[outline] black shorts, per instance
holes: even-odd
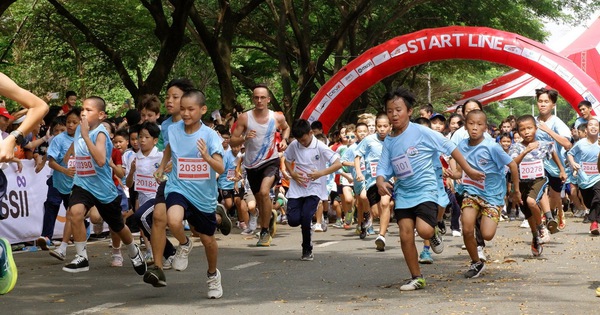
[[[162,181],[164,182],[160,183],[157,189],[155,200],[155,204],[164,203],[166,203],[164,192],[166,185],[166,181]]]
[[[545,171],[545,174],[548,180],[548,185],[553,191],[557,192],[561,192],[563,185],[563,183],[559,177],[554,177],[550,175],[549,175],[547,171]]]
[[[198,233],[210,236],[214,235],[217,227],[217,221],[215,212],[210,213],[202,212],[193,205],[182,195],[175,192],[170,192],[166,199],[167,211],[173,206],[176,205],[183,207],[184,211],[184,217],[195,229]]]
[[[219,193],[221,197],[222,200],[227,199],[233,199],[235,196],[235,192],[233,189],[229,190],[225,190],[219,189]]]
[[[253,194],[257,194],[260,190],[261,185],[264,178],[269,177],[274,177],[274,181],[270,188],[279,182],[280,160],[278,159],[274,159],[267,162],[256,168],[252,169],[246,169],[248,181]]]
[[[398,223],[402,219],[409,218],[415,221],[417,217],[420,218],[432,227],[436,227],[437,223],[438,205],[434,202],[429,201],[417,205],[413,207],[403,209],[397,208],[393,211]]]
[[[329,194],[329,201],[332,206],[335,201],[341,202],[341,199],[337,191],[332,190]]]
[[[580,188],[582,198],[586,207],[590,208],[590,212],[592,212],[596,206],[596,205],[600,204],[600,181],[593,186],[585,189]]]
[[[521,195],[521,197],[523,204],[519,207],[527,220],[533,214],[527,203],[527,199],[530,198],[534,199],[537,204],[545,193],[545,189],[548,183],[548,179],[543,177],[532,180],[526,180],[528,181],[521,180],[519,184],[519,188]]]
[[[124,224],[121,209],[121,196],[119,195],[109,203],[105,204],[100,202],[93,194],[74,184],[69,200],[69,207],[79,204],[83,204],[86,210],[86,214],[95,205],[100,215],[110,228],[114,232],[118,233],[124,228]]]

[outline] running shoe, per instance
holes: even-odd
[[[487,258],[484,251],[484,247],[482,246],[477,246],[477,251],[479,259],[483,262],[486,262],[487,260]]]
[[[313,226],[313,230],[316,232],[323,232],[323,229],[321,224],[319,223],[315,223]]]
[[[425,287],[426,285],[425,279],[422,277],[416,277],[410,280],[409,280],[403,285],[400,288],[401,291],[409,291],[421,289]]]
[[[599,222],[595,221],[591,223],[590,228],[590,233],[593,235],[600,235],[600,233],[598,223]]]
[[[432,249],[434,253],[439,254],[443,252],[444,248],[444,246],[443,239],[438,227],[436,227],[434,231],[434,236],[430,239],[431,245],[431,249]]]
[[[171,255],[166,259],[164,260],[163,265],[163,270],[169,270],[173,268],[172,265],[172,263],[175,257],[175,255]]]
[[[249,214],[249,219],[248,228],[252,230],[252,231],[256,230],[257,226],[258,215],[255,215]]]
[[[580,218],[584,216],[586,211],[584,210],[586,209],[576,209],[574,212],[573,216],[577,218]]]
[[[222,287],[221,284],[221,274],[219,270],[217,268],[216,274],[213,276],[208,277],[207,282],[208,288],[207,297],[210,299],[218,299],[222,297],[223,293]]]
[[[418,262],[422,264],[432,264],[434,261],[429,250],[422,250],[419,256],[419,258]]]
[[[386,244],[385,237],[381,235],[380,235],[376,238],[375,242],[376,246],[376,250],[381,252],[385,251],[385,246]]]
[[[122,267],[123,265],[123,258],[121,254],[119,253],[117,254],[112,254],[111,266],[114,267]]]
[[[271,237],[274,237],[276,233],[277,226],[276,222],[277,214],[276,210],[272,210],[272,213],[271,218],[269,222],[269,233]]]
[[[49,253],[51,256],[57,258],[59,260],[64,261],[66,258],[66,254],[62,252],[57,249],[53,249],[55,250],[51,250]]]
[[[84,257],[76,254],[75,258],[70,263],[63,267],[63,271],[69,272],[72,273],[77,273],[87,271],[89,271],[89,264],[88,260]]]
[[[250,235],[254,235],[254,230],[249,228],[244,229],[241,233],[241,235],[249,236]]]
[[[582,223],[587,224],[587,223],[591,223],[591,220],[590,220],[587,212],[583,217],[583,219]]]
[[[163,271],[158,267],[154,267],[153,269],[149,270],[144,274],[143,281],[150,284],[155,287],[164,287],[167,285],[166,280],[166,278]]]
[[[258,242],[257,242],[256,246],[259,247],[269,247],[272,240],[272,237],[268,234],[270,233],[264,232],[266,233],[260,233]]]
[[[350,230],[352,228],[351,225],[352,224],[345,223],[344,222],[343,227],[345,230]]]
[[[142,256],[141,250],[137,244],[134,245],[137,251],[136,255],[130,259],[135,271],[139,275],[144,275],[147,270],[147,266],[146,261]]]
[[[546,244],[550,242],[550,233],[545,225],[540,225],[542,226],[538,228],[538,232],[540,244]]]
[[[18,271],[12,254],[12,250],[10,242],[4,238],[0,238],[0,295],[7,294],[13,289],[16,284],[18,276]]]
[[[564,211],[562,211],[558,217],[558,230],[561,231],[565,229],[566,225],[566,220]]]
[[[47,251],[51,248],[49,247],[53,247],[53,243],[46,237],[44,237],[40,236],[36,241],[36,245],[41,249],[45,251]]]
[[[367,229],[365,227],[361,227],[360,230],[359,238],[361,239],[365,239],[367,235]]]
[[[287,214],[286,216],[285,214],[281,216],[281,224],[286,225],[288,224]]]
[[[554,234],[558,232],[559,231],[558,226],[559,225],[557,220],[554,217],[553,219],[547,220],[547,227],[551,234]]]
[[[541,255],[543,251],[543,247],[539,239],[539,237],[533,237],[531,245],[531,251],[533,256],[536,257],[537,257]]]
[[[524,219],[520,225],[520,228],[530,228],[530,227],[529,223],[527,219],[525,219],[525,221]]]
[[[150,266],[154,264],[154,259],[151,251],[146,251],[144,258],[146,262],[147,266]]]
[[[216,210],[216,214],[220,216],[221,218],[221,222],[217,227],[221,232],[225,236],[230,234],[232,226],[232,224],[231,220],[227,214],[226,211],[225,207],[221,204],[218,203],[217,206]]]
[[[452,236],[455,237],[462,237],[462,234],[460,230],[452,230]]]
[[[467,278],[475,278],[479,277],[481,273],[485,268],[485,264],[483,261],[481,261],[471,263],[469,270],[463,275]]]
[[[344,227],[344,226],[343,222],[341,218],[338,218],[334,224],[333,227],[336,228],[340,229]]]
[[[246,223],[244,222],[238,222],[238,228],[242,230],[243,231],[247,229],[248,227]]]
[[[302,261],[313,261],[314,259],[314,257],[312,251],[310,250],[303,249],[303,252],[301,258]]]
[[[193,242],[191,239],[187,238],[187,245],[183,245],[181,244],[177,247],[175,256],[172,263],[173,268],[178,271],[182,271],[186,269],[188,265],[188,257],[193,247]]]

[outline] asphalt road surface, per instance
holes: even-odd
[[[466,251],[461,249],[462,238],[445,235],[445,251],[439,255],[433,254],[434,264],[421,266],[428,285],[423,290],[402,293],[399,288],[409,276],[400,248],[397,225],[392,225],[387,240],[387,251],[376,253],[373,235],[361,241],[353,232],[330,228],[326,233],[313,233],[315,261],[301,261],[301,234],[299,229],[280,225],[270,248],[255,248],[256,238],[239,235],[240,230],[234,228],[228,237],[217,234],[219,241],[219,268],[222,274],[223,298],[209,301],[206,297],[206,261],[200,241],[196,238],[188,269],[184,271],[166,271],[167,287],[155,288],[143,282],[126,259],[122,268],[110,267],[110,252],[108,240],[89,243],[90,271],[71,275],[61,270],[64,264],[43,251],[14,253],[20,276],[12,293],[0,297],[0,314],[251,314],[368,314],[596,314],[600,313],[600,298],[595,296],[595,288],[600,286],[600,238],[589,236],[589,225],[581,223],[581,219],[568,218],[566,230],[553,235],[540,258],[532,258],[530,251],[530,235],[528,229],[519,228],[520,221],[501,222],[496,237],[486,248],[489,263],[481,278],[465,279],[462,274],[467,270],[469,259]],[[68,250],[69,260],[73,257],[75,250],[71,245]]]

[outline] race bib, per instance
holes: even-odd
[[[463,185],[469,185],[477,188],[481,190],[485,190],[485,179],[483,180],[479,180],[479,181],[472,179],[464,172],[463,171],[462,181]]]
[[[414,174],[413,168],[412,167],[410,161],[406,155],[402,155],[392,159],[392,165],[394,170],[395,176],[399,178],[399,179],[403,179],[408,177]]]
[[[308,176],[309,171],[300,167],[297,165],[295,165],[295,172],[303,179],[301,185],[300,183],[301,186],[306,188],[311,181]],[[342,179],[344,179],[343,176]]]
[[[73,157],[69,158],[69,159],[67,163],[67,168],[76,168],[76,164],[75,162],[76,160]]]
[[[226,176],[227,180],[233,181],[233,180],[235,177],[235,169],[229,169],[227,172]]]
[[[158,183],[154,177],[152,176],[139,174],[135,174],[135,187],[136,191],[152,193],[157,193]]]
[[[177,163],[177,169],[178,173],[177,175],[178,179],[185,180],[206,180],[210,178],[210,165],[201,158],[178,158]]]
[[[522,162],[519,166],[520,179],[533,179],[540,178],[545,176],[544,171],[543,161],[541,160],[537,160],[526,162]]]
[[[378,162],[370,162],[370,167],[371,177],[376,177],[377,169]]]
[[[596,162],[583,162],[582,161],[581,166],[584,172],[588,175],[597,175],[599,174],[597,164]]]
[[[75,167],[77,176],[83,177],[87,177],[96,175],[96,172],[92,162],[92,157],[90,156],[77,156],[75,159]]]

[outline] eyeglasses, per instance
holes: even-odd
[[[353,135],[349,136],[345,136],[347,140],[348,139],[354,139],[357,137]]]

